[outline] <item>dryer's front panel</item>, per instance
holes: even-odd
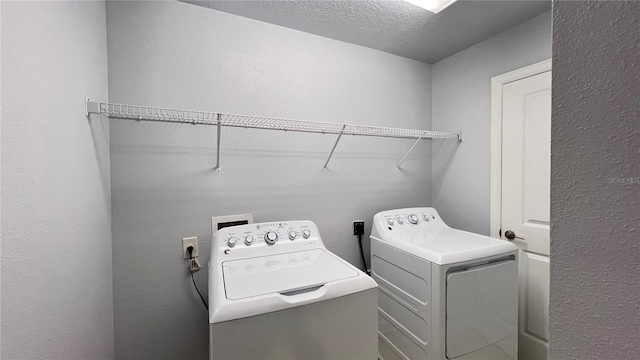
[[[453,359],[477,351],[509,337],[517,334],[518,302],[518,282],[517,263],[512,259],[469,268],[462,271],[454,272],[447,275],[446,321],[446,358]],[[511,351],[505,349],[503,358],[507,359],[512,358]]]

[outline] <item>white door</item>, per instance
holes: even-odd
[[[511,240],[519,249],[519,360],[540,359],[547,359],[548,345],[549,294],[550,208],[550,136],[551,114],[551,71],[548,71],[505,84],[502,88],[502,146],[501,185],[501,238]]]

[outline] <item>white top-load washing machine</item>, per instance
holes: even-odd
[[[213,235],[209,273],[210,359],[377,359],[377,285],[370,277],[326,249],[315,224],[310,221],[283,221],[279,222],[247,224],[220,229]]]
[[[371,250],[372,276],[379,284],[379,345],[380,357],[385,360],[398,359],[492,359],[517,359],[518,282],[517,265],[517,248],[509,242],[450,228],[442,220],[433,207],[400,209],[380,212],[374,218],[371,236]]]

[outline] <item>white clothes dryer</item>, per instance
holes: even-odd
[[[516,246],[509,242],[450,228],[442,220],[434,208],[425,207],[383,211],[374,216],[371,238],[371,258],[372,276],[379,284],[379,354],[383,360],[406,359],[433,359],[480,360],[517,359],[518,283]]]
[[[283,221],[268,223],[258,223],[223,228],[213,234],[209,272],[210,359],[361,359],[374,360],[377,356],[377,286],[375,281],[355,267],[326,249],[315,224],[310,221]]]

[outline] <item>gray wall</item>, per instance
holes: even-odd
[[[2,29],[2,131],[1,140],[2,162],[2,246],[1,266],[2,278],[2,359],[105,359],[114,357],[113,326],[111,226],[108,125],[99,119],[88,121],[84,114],[84,95],[103,99],[107,97],[106,4],[99,2],[21,2],[2,2]]]
[[[547,12],[515,27],[432,65],[433,103],[432,121],[434,130],[454,130],[463,132],[463,143],[437,141],[433,141],[432,180],[433,204],[450,226],[482,234],[489,235],[490,153],[490,87],[491,77],[551,58],[551,13]]]
[[[576,2],[554,1],[553,103],[551,189],[551,260],[550,359],[637,359],[640,353],[640,247],[638,229],[640,222],[640,44],[639,32],[640,2]]]
[[[114,289],[116,354],[118,358],[207,358],[208,318],[188,276],[187,264],[181,257],[181,237],[198,235],[202,264],[208,263],[210,247],[210,216],[252,212],[257,222],[284,219],[309,219],[317,223],[328,248],[359,266],[357,238],[352,235],[352,220],[364,219],[369,230],[374,213],[383,209],[430,204],[430,145],[426,140],[405,163],[403,171],[395,171],[395,165],[413,141],[397,139],[343,137],[326,173],[320,172],[336,136],[224,128],[222,135],[222,174],[214,172],[216,128],[116,120],[111,123]],[[182,3],[111,3],[107,3],[110,101],[276,117],[427,129],[431,128],[431,86],[429,65],[357,46]],[[196,273],[197,283],[207,296],[206,272]]]

